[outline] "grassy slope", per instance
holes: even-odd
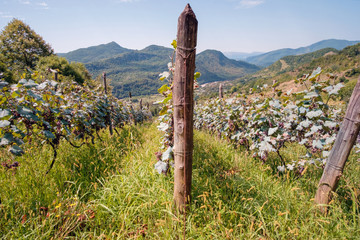
[[[42,239],[72,237],[87,239],[178,239],[183,237],[183,217],[174,215],[172,197],[173,185],[171,178],[158,175],[153,167],[156,161],[154,155],[159,147],[160,135],[154,125],[146,125],[138,128],[127,128],[121,132],[120,137],[114,135],[111,139],[107,134],[102,134],[103,141],[77,149],[68,148],[68,144],[61,144],[61,155],[49,176],[42,175],[46,169],[45,163],[50,156],[47,149],[32,149],[26,158],[20,159],[21,166],[15,174],[0,168],[0,184],[2,204],[0,206],[0,231],[6,239],[26,237]],[[269,166],[261,165],[244,152],[235,150],[226,143],[201,132],[196,132],[193,177],[193,197],[192,212],[187,215],[187,239],[332,239],[336,238],[347,239],[355,238],[359,233],[358,201],[352,201],[357,193],[359,165],[355,159],[351,160],[334,200],[328,217],[318,215],[314,210],[312,199],[321,172],[320,170],[297,180],[290,176],[275,176]],[[49,217],[42,216],[39,206],[48,206]],[[286,155],[289,159],[298,149],[290,148]],[[34,216],[23,218],[26,213]]]

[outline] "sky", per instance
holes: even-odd
[[[177,19],[188,2],[198,18],[198,34],[197,53],[210,48],[226,52],[265,52],[282,48],[296,48],[309,45],[321,40],[332,39],[360,40],[360,16],[358,12],[360,8],[360,0],[198,0],[194,1],[172,0],[0,0],[0,27],[1,31],[14,17],[22,20],[45,39],[54,49],[58,53],[66,52],[81,48],[107,43],[114,41],[123,47],[133,49],[142,49],[152,44],[171,47],[170,43],[176,38],[177,26]]]

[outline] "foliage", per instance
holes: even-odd
[[[45,56],[51,56],[54,52],[50,45],[46,43],[40,35],[39,35],[26,24],[22,21],[18,19],[13,19],[3,30],[0,35],[0,51],[4,56],[6,65],[13,70],[21,70],[27,68],[34,68],[36,64],[40,57]]]
[[[134,110],[133,107],[110,96],[103,94],[100,87],[96,89],[91,89],[86,86],[81,86],[74,82],[68,82],[60,83],[48,80],[38,83],[31,79],[21,79],[18,84],[11,85],[4,81],[0,82],[0,104],[1,108],[0,113],[0,144],[3,148],[7,148],[9,152],[16,156],[20,156],[25,153],[24,148],[29,147],[33,141],[41,141],[50,145],[54,151],[54,158],[50,168],[53,166],[57,153],[56,149],[62,139],[67,140],[73,147],[80,147],[88,138],[94,143],[95,134],[97,135],[99,130],[107,127],[110,123],[115,129],[121,127],[131,122],[140,122],[151,116],[150,113],[141,110]],[[81,139],[83,143],[77,146],[71,142],[77,139]]]
[[[56,56],[57,55],[51,55],[53,56],[41,57],[37,64],[36,69],[41,76],[45,79],[51,78],[53,74],[49,69],[56,70],[59,74],[58,80],[61,82],[64,81],[75,81],[80,84],[82,84],[86,82],[89,83],[91,79],[90,73],[88,71],[82,63],[77,63],[75,62],[69,63],[65,58]]]
[[[0,52],[0,70],[1,76],[0,74],[0,79],[2,78],[6,81],[12,83],[14,82],[14,77],[12,72],[10,71],[5,62],[5,58]]]
[[[273,94],[267,96],[261,92],[251,99],[247,98],[245,94],[242,98],[224,100],[220,99],[212,100],[203,105],[197,105],[196,110],[195,126],[199,129],[206,129],[227,139],[237,146],[242,145],[253,152],[255,157],[259,157],[262,161],[266,162],[272,152],[279,156],[270,165],[282,172],[286,170],[296,170],[301,174],[307,163],[322,166],[325,162],[336,136],[341,121],[342,109],[328,104],[330,99],[336,98],[339,90],[343,87],[342,83],[335,84],[331,79],[324,81],[320,79],[321,68],[317,68],[312,74],[297,80],[299,84],[305,85],[306,90],[292,94],[291,90],[286,93],[277,88],[278,82],[273,85]],[[293,160],[287,164],[281,153],[282,149],[293,143],[298,143],[306,148],[308,152],[303,156],[298,156],[298,160]],[[265,85],[261,88],[265,90],[269,86]]]

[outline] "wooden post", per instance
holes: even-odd
[[[360,127],[360,78],[359,78],[351,96],[349,104],[343,121],[338,134],[336,140],[328,158],[326,164],[324,171],[319,183],[315,198],[315,204],[328,204],[330,200],[331,196],[331,191],[335,191],[339,180],[342,174],[345,164],[359,133]],[[320,206],[321,211],[325,213],[327,212],[327,207],[323,206]]]
[[[220,83],[219,88],[219,98],[222,99],[223,97],[223,88],[222,83]]]
[[[174,173],[174,200],[177,207],[181,212],[185,212],[187,204],[191,201],[190,200],[192,173],[193,145],[193,91],[195,64],[195,57],[196,53],[195,49],[197,41],[197,26],[198,22],[194,13],[188,3],[184,10],[179,17],[178,21],[176,58],[173,90],[174,112],[174,158],[175,162]]]
[[[139,107],[141,111],[143,107],[142,104],[142,99],[140,99],[139,103]]]
[[[107,123],[108,121],[109,127],[110,135],[113,135],[113,131],[111,117],[111,113],[107,108],[108,112],[106,117]],[[106,74],[107,73],[103,72],[103,79],[104,89],[106,96],[106,103],[108,103],[107,92],[107,87]]]

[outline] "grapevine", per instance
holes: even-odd
[[[335,100],[339,91],[343,86],[342,82],[336,84],[333,75],[325,79],[321,78],[321,68],[317,68],[313,73],[295,81],[299,85],[303,86],[304,90],[293,94],[291,90],[284,93],[278,88],[279,84],[274,82],[272,92],[266,84],[255,94],[251,98],[246,95],[228,99],[214,99],[202,104],[197,105],[195,111],[195,128],[204,129],[223,138],[227,139],[237,147],[242,146],[251,151],[254,157],[266,162],[270,153],[276,153],[275,164],[280,172],[297,170],[298,174],[302,172],[306,164],[311,164],[321,167],[325,164],[327,157],[338,132],[343,114],[343,108],[329,104],[331,99]],[[298,143],[306,148],[306,154],[299,159],[287,162],[281,154],[282,149],[293,143]],[[250,94],[255,92],[254,88],[250,90]]]
[[[116,128],[120,128],[131,122],[140,122],[152,116],[148,111],[140,109],[135,111],[130,104],[119,101],[110,95],[103,94],[100,86],[92,90],[89,86],[79,84],[75,82],[67,82],[61,83],[49,80],[41,81],[37,82],[34,76],[34,79],[22,79],[16,84],[10,84],[5,81],[0,81],[0,146],[6,149],[15,156],[20,156],[24,154],[27,146],[31,145],[35,141],[50,145],[53,150],[53,159],[47,172],[53,167],[57,154],[57,148],[62,139],[68,142],[74,147],[80,147],[88,140],[94,143],[95,136],[99,137],[98,132],[109,125],[109,115],[112,125]],[[80,142],[80,144],[76,146],[75,141]],[[6,162],[2,166],[9,166]],[[11,164],[12,167],[20,164]]]

